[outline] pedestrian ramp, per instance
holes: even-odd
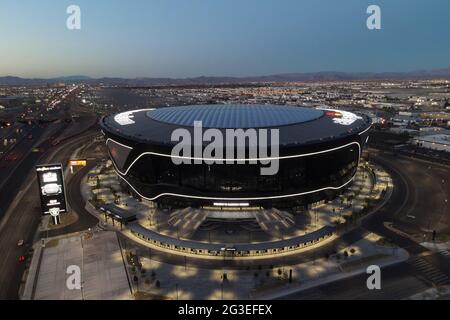
[[[416,257],[409,260],[408,259],[408,263],[413,269],[416,273],[430,282],[436,286],[450,285],[450,280],[449,276],[437,268],[432,264],[425,259],[421,257]]]

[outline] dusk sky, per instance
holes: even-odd
[[[11,75],[26,77],[48,77],[72,75],[138,77],[250,76],[294,72],[339,71],[374,71],[407,71],[450,67],[450,0],[348,0],[344,1],[328,0],[116,0],[0,0],[0,76]],[[382,12],[382,30],[368,30],[366,26],[367,8],[371,4],[380,5]],[[66,9],[71,3],[81,7],[81,30],[67,30],[66,25]]]

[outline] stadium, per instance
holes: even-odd
[[[223,105],[197,105],[128,111],[102,118],[101,124],[109,154],[118,175],[138,196],[156,203],[161,207],[178,208],[184,207],[229,209],[238,208],[306,208],[320,201],[333,199],[349,185],[356,173],[364,145],[367,141],[371,122],[369,117],[339,110],[273,105],[249,105],[227,104]],[[256,130],[277,131],[277,140],[271,134],[267,141],[266,156],[251,154],[251,144],[244,145],[245,157],[238,157],[239,150],[231,150],[235,158],[227,158],[220,162],[202,161],[205,150],[211,142],[204,138],[200,146],[194,143],[188,147],[193,151],[181,156],[182,164],[174,161],[172,151],[179,142],[172,139],[175,130],[182,129],[194,136],[198,134],[195,122],[201,122],[203,130],[212,129],[226,137],[229,129]],[[267,175],[261,174],[263,169],[268,167],[267,160],[277,161],[277,172]],[[230,152],[230,144],[227,139],[220,154],[224,155]],[[236,148],[243,145],[235,140],[231,147]],[[268,152],[276,145],[277,152]]]

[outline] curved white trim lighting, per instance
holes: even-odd
[[[310,156],[335,151],[344,148],[353,144],[357,145],[359,150],[359,154],[358,161],[361,154],[361,146],[359,142],[354,141],[341,146],[319,151],[315,152],[294,155],[274,157],[254,158],[210,158],[196,157],[178,156],[174,156],[170,154],[165,154],[153,152],[143,152],[131,163],[127,169],[123,172],[116,168],[119,173],[123,175],[127,175],[132,166],[144,155],[152,155],[171,158],[186,159],[192,160],[209,161],[224,161],[222,162],[231,161],[262,161],[279,160],[297,158]],[[110,140],[113,142],[126,148],[133,149],[132,147],[125,145],[114,140],[109,137],[106,141],[106,145]]]
[[[131,183],[120,174],[118,176],[124,180],[138,195],[147,200],[153,201],[163,196],[173,196],[186,198],[208,200],[233,201],[245,201],[260,200],[277,199],[293,197],[314,193],[327,190],[338,190],[344,187],[349,184],[354,178],[357,172],[346,182],[340,186],[336,187],[326,187],[314,190],[299,193],[284,195],[274,196],[260,197],[238,198],[214,197],[206,197],[173,193],[163,193],[159,194],[152,198],[145,197],[137,191]],[[359,163],[359,156],[358,158],[358,165]]]
[[[369,130],[370,130],[370,129],[372,125],[371,123],[368,128],[358,133],[358,135],[362,135],[363,134]]]
[[[291,194],[275,196],[260,197],[238,198],[216,197],[206,197],[182,194],[174,193],[161,193],[152,198],[149,198],[143,195],[138,191],[135,188],[123,175],[127,174],[129,170],[140,157],[146,154],[149,154],[166,157],[172,157],[171,155],[149,152],[145,152],[135,159],[124,173],[119,170],[113,160],[112,162],[115,170],[120,178],[124,180],[139,196],[146,200],[153,201],[163,196],[172,196],[195,199],[227,201],[247,201],[258,200],[279,199],[300,196],[314,193],[327,190],[338,190],[346,186],[354,179],[356,172],[353,175],[347,182],[337,187],[326,187],[314,190]],[[353,144],[357,145],[359,150],[356,168],[359,165],[361,153],[361,145],[355,141],[342,146],[316,152],[289,156],[268,158],[257,158],[260,159],[281,159],[301,157],[309,156],[317,154],[325,153],[341,149]],[[116,141],[110,138],[107,138],[106,143],[110,140],[125,147],[132,149],[132,147],[127,146]],[[178,158],[197,159],[208,159],[206,158],[180,157]],[[232,159],[236,161],[240,159]],[[247,161],[251,159],[243,159]]]

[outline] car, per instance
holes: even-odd
[[[58,194],[62,192],[62,186],[55,183],[48,183],[50,184],[45,184],[42,188],[42,194],[45,196]]]
[[[19,257],[19,262],[24,262],[25,261],[25,257],[26,256],[22,255],[20,256]]]
[[[22,239],[20,239],[17,244],[19,247],[24,245],[24,240]]]
[[[6,161],[16,161],[18,158],[18,156],[14,153],[8,153],[5,158]]]

